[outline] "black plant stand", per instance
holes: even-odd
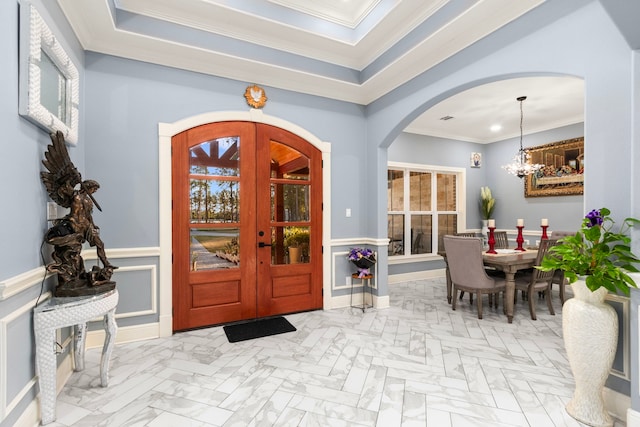
[[[361,309],[364,313],[367,308],[373,308],[373,297],[371,289],[371,279],[374,278],[372,274],[365,275],[361,277],[358,273],[352,274],[351,293],[351,307]],[[354,280],[359,280],[362,285],[362,303],[358,305],[353,305],[353,290],[355,286]],[[366,296],[367,292],[368,287],[369,301],[368,305]]]

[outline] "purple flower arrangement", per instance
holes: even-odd
[[[585,222],[585,227],[590,228],[594,226],[602,226],[604,219],[600,210],[592,210],[584,217],[589,221]]]
[[[370,274],[370,269],[376,262],[375,255],[373,251],[367,248],[354,247],[350,249],[347,259],[353,263],[358,269],[358,277],[362,278],[363,277]]]

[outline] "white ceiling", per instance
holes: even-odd
[[[478,86],[455,95],[441,102],[428,110],[406,128],[407,132],[480,143],[489,143],[519,136],[520,132],[520,103],[515,99],[521,96],[528,97],[522,102],[523,118],[523,133],[528,134],[582,122],[584,117],[584,82],[581,78],[563,77],[529,77],[501,81]],[[491,130],[492,126],[500,126],[498,130]],[[453,117],[447,120],[441,120],[446,117]]]
[[[139,60],[232,79],[367,105],[545,2],[536,0],[249,0],[57,0],[85,50]],[[411,132],[482,143],[497,141],[518,135],[520,114],[516,97],[528,96],[524,104],[524,132],[529,133],[583,121],[583,85],[579,78],[540,77],[504,81],[474,88],[444,101],[429,110],[406,129]],[[489,126],[500,123],[504,127],[500,133],[490,132]],[[450,121],[439,120],[445,116],[453,116]]]
[[[297,0],[268,0],[269,2],[293,9],[303,13],[348,27],[352,29],[358,26],[362,21],[374,8],[381,0],[327,0],[319,1]]]

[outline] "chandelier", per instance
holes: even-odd
[[[529,163],[530,157],[529,153],[523,149],[523,143],[522,145],[523,135],[523,102],[528,97],[524,96],[516,98],[520,103],[520,148],[516,156],[515,156],[510,164],[502,166],[507,172],[520,178],[534,173],[545,166],[541,164],[535,164]]]

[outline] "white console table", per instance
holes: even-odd
[[[84,357],[86,333],[86,323],[99,316],[104,316],[104,324],[106,335],[103,347],[100,370],[101,384],[105,388],[108,384],[109,363],[117,329],[115,318],[115,310],[118,302],[119,292],[115,289],[106,293],[85,297],[74,297],[52,298],[37,306],[34,310],[34,326],[36,345],[36,371],[40,392],[41,422],[43,426],[56,420],[56,330],[60,328],[74,326],[73,347],[76,372],[84,369]]]

